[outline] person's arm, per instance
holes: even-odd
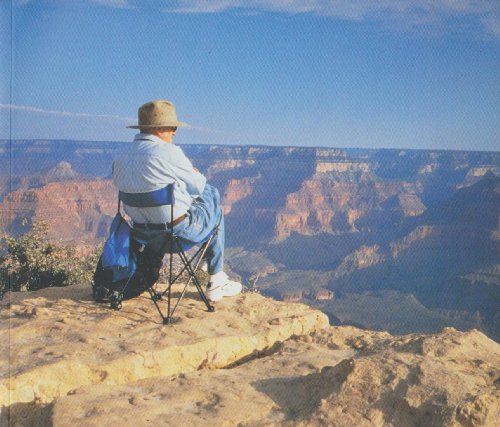
[[[196,169],[185,155],[180,148],[176,152],[172,163],[174,170],[176,176],[186,184],[186,188],[188,193],[194,196],[202,195],[206,182],[205,176]]]
[[[119,185],[119,180],[117,168],[115,168],[115,160],[113,160],[111,169],[112,169],[111,174],[113,183],[118,189]]]

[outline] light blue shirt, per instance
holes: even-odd
[[[136,193],[149,192],[162,188],[171,183],[175,182],[175,193],[174,220],[187,212],[191,206],[194,199],[202,193],[206,183],[206,179],[204,175],[194,169],[193,165],[185,155],[181,148],[172,143],[167,143],[153,135],[140,133],[135,136],[134,143],[126,151],[118,153],[113,160],[112,172],[114,185],[120,190],[129,193]],[[134,222],[141,223],[166,223],[171,221],[170,214],[170,206],[138,208],[124,205],[124,209]]]

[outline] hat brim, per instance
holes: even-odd
[[[169,123],[158,125],[160,124],[150,125],[135,125],[127,126],[127,128],[136,129],[149,129],[153,128],[170,127],[192,127],[188,124],[183,122],[175,122],[173,123]]]

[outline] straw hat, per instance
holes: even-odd
[[[141,106],[138,111],[138,125],[127,126],[127,128],[138,129],[145,128],[143,129],[163,127],[188,127],[188,123],[178,122],[175,107],[170,101],[164,100],[155,100],[147,103]]]

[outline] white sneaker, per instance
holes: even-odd
[[[222,272],[210,278],[215,280],[209,282],[207,286],[206,294],[208,299],[213,302],[220,301],[223,297],[230,296],[235,296],[241,293],[242,289],[242,284],[238,282],[230,280],[225,273]]]

